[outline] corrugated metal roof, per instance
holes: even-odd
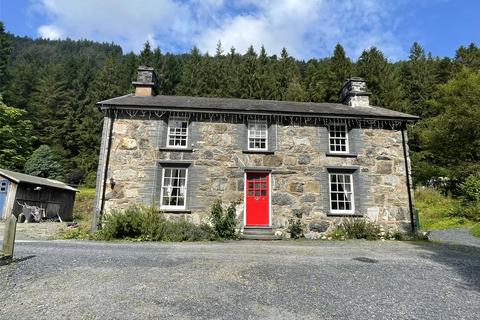
[[[354,107],[342,104],[332,103],[297,102],[289,101],[257,100],[226,98],[215,98],[159,95],[142,97],[129,94],[123,96],[102,101],[97,103],[101,108],[116,107],[127,107],[133,109],[143,108],[160,110],[165,109],[169,109],[183,111],[190,110],[194,111],[227,112],[236,112],[240,113],[253,112],[267,114],[290,114],[310,116],[318,115],[361,118],[377,118],[416,121],[419,117],[412,115],[374,106],[366,107]]]
[[[73,188],[62,182],[55,180],[44,178],[29,175],[8,170],[4,169],[0,169],[0,175],[4,177],[17,183],[27,183],[46,186],[61,189],[73,191],[78,191],[77,189]]]

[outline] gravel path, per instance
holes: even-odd
[[[450,229],[446,230],[437,230],[431,231],[430,238],[431,240],[446,243],[463,245],[470,246],[480,247],[480,238],[472,236],[468,229]]]
[[[199,243],[113,243],[66,241],[18,241],[16,248],[17,261],[11,264],[0,266],[0,319],[265,319],[477,319],[480,312],[480,249],[476,247],[435,243],[346,241],[342,242],[306,241]]]
[[[32,239],[45,240],[50,239],[56,236],[59,230],[67,227],[67,223],[53,222],[43,222],[39,223],[17,223],[16,232],[16,239],[21,240],[34,240]],[[3,241],[3,235],[5,227],[5,223],[0,221],[0,241]]]

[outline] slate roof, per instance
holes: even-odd
[[[3,169],[0,169],[0,175],[8,179],[17,183],[26,183],[38,185],[51,187],[61,189],[72,191],[78,191],[77,189],[73,188],[62,182],[55,180],[38,177]]]
[[[156,96],[136,96],[132,94],[118,97],[102,101],[97,103],[101,109],[112,107],[135,109],[147,109],[181,111],[215,112],[259,113],[264,114],[278,114],[312,116],[332,116],[375,119],[377,118],[384,119],[391,119],[409,121],[417,121],[419,117],[412,115],[374,106],[368,107],[352,107],[344,104],[332,103],[297,102],[285,101],[263,100],[236,99],[234,98],[218,98],[175,96],[158,95]]]

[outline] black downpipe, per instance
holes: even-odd
[[[406,123],[403,124],[401,129],[403,150],[405,165],[407,190],[408,194],[409,208],[410,213],[411,223],[412,234],[415,234],[416,230],[414,218],[414,211],[412,198],[411,189],[410,173],[408,163],[407,148],[405,134]]]
[[[109,109],[110,124],[109,133],[108,131],[107,151],[103,175],[103,184],[102,191],[101,204],[100,211],[99,211],[96,223],[98,229],[101,229],[101,218],[103,214],[105,203],[106,186],[107,184],[108,168],[110,155],[112,138],[113,130],[113,126],[114,118],[113,113],[111,109]]]

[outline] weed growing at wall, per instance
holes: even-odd
[[[237,224],[236,213],[236,206],[238,205],[238,201],[233,201],[225,211],[223,208],[221,199],[216,199],[213,204],[211,208],[210,216],[210,220],[213,226],[213,229],[216,234],[218,238],[225,239],[234,239],[238,238],[238,236],[236,228]]]

